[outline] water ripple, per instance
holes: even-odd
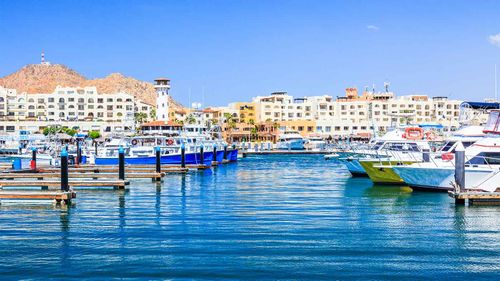
[[[375,186],[367,179],[351,178],[344,168],[324,160],[319,156],[252,156],[237,163],[219,167],[213,170],[183,175],[169,175],[160,186],[147,181],[133,181],[128,192],[109,190],[80,190],[75,205],[67,210],[46,206],[0,205],[0,273],[3,279],[103,279],[120,278],[143,279],[306,279],[310,280],[355,279],[389,280],[394,279],[454,279],[466,277],[477,279],[493,279],[500,274],[500,224],[498,207],[456,207],[445,194],[411,192],[397,187]]]

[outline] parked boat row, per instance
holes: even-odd
[[[125,156],[125,163],[131,165],[156,164],[156,151],[160,151],[161,164],[181,164],[181,153],[184,153],[185,164],[199,164],[209,165],[214,161],[221,162],[225,159],[229,161],[237,161],[238,149],[234,146],[230,146],[223,140],[212,133],[201,128],[187,132],[179,132],[169,136],[157,135],[123,136],[116,136],[102,141],[92,140],[83,135],[70,138],[71,142],[49,137],[33,140],[28,138],[22,141],[16,141],[16,151],[0,157],[1,162],[11,162],[19,159],[26,166],[32,159],[32,150],[37,149],[36,158],[37,165],[58,165],[60,152],[64,146],[70,158],[81,163],[88,163],[100,165],[117,165],[119,150],[123,149]]]
[[[454,153],[457,147],[465,149],[465,157],[466,189],[470,190],[494,192],[500,190],[500,110],[491,110],[486,126],[466,126],[455,132],[438,147],[435,135],[427,132],[420,128],[412,127],[392,131],[380,138],[372,141],[367,148],[353,148],[342,151],[337,151],[333,154],[324,157],[346,166],[353,176],[367,176],[376,184],[404,184],[416,189],[421,189],[433,191],[448,191],[454,188],[455,163],[454,158]]]

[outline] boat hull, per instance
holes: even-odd
[[[401,161],[396,163],[395,161],[380,161],[376,160],[372,161],[368,160],[364,160],[359,163],[364,169],[370,178],[374,183],[381,184],[403,184],[406,182],[393,170],[392,165],[409,165],[415,162],[411,161]]]
[[[357,177],[366,177],[368,176],[366,172],[362,166],[361,166],[359,161],[358,159],[348,158],[341,158],[337,161],[341,164],[344,164],[351,174],[352,176]]]
[[[232,162],[236,162],[238,158],[238,149],[231,149],[233,150],[228,150],[228,160]]]
[[[305,148],[305,141],[302,139],[295,139],[297,140],[292,140],[279,142],[278,141],[276,145],[278,150],[304,150]]]
[[[399,167],[393,167],[394,171],[411,187],[416,189],[432,191],[440,191],[445,192],[453,189],[452,183],[454,182],[454,167],[430,167],[408,166],[403,166]],[[493,173],[492,169],[469,168],[465,168],[465,184],[466,188],[470,188],[476,186]]]
[[[213,152],[204,152],[204,160],[201,164],[201,153],[185,153],[185,164],[200,164],[211,165],[213,158]],[[146,157],[125,157],[125,164],[130,165],[139,165],[150,164],[152,165],[156,163],[156,156],[148,156]],[[161,164],[181,165],[181,154],[170,154],[168,155],[161,155],[160,160]],[[119,165],[118,157],[98,157],[94,160],[96,165]]]

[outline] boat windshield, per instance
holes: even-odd
[[[452,141],[447,141],[449,142],[445,143],[445,145],[443,145],[443,146],[440,150],[440,151],[447,152],[454,146],[456,142]]]
[[[500,164],[500,152],[481,152],[481,153],[477,155],[467,162],[467,164]]]
[[[383,142],[376,142],[372,147],[373,150],[377,150],[385,143]]]
[[[440,150],[440,151],[445,152],[451,152],[451,153],[455,152],[455,150],[457,142],[453,141],[448,141]],[[472,141],[466,141],[462,143],[465,149],[466,148],[470,146],[475,143]]]
[[[399,151],[412,151],[416,152],[421,151],[416,143],[414,143],[399,142],[395,143],[387,142],[383,147],[384,150]]]
[[[500,125],[499,123],[500,111],[494,111],[490,113],[488,120],[484,128],[483,132],[486,133],[500,133]]]

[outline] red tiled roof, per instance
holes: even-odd
[[[168,121],[168,122],[157,120],[156,121],[152,121],[147,123],[142,124],[141,126],[182,126],[182,124],[177,123],[173,121]]]

